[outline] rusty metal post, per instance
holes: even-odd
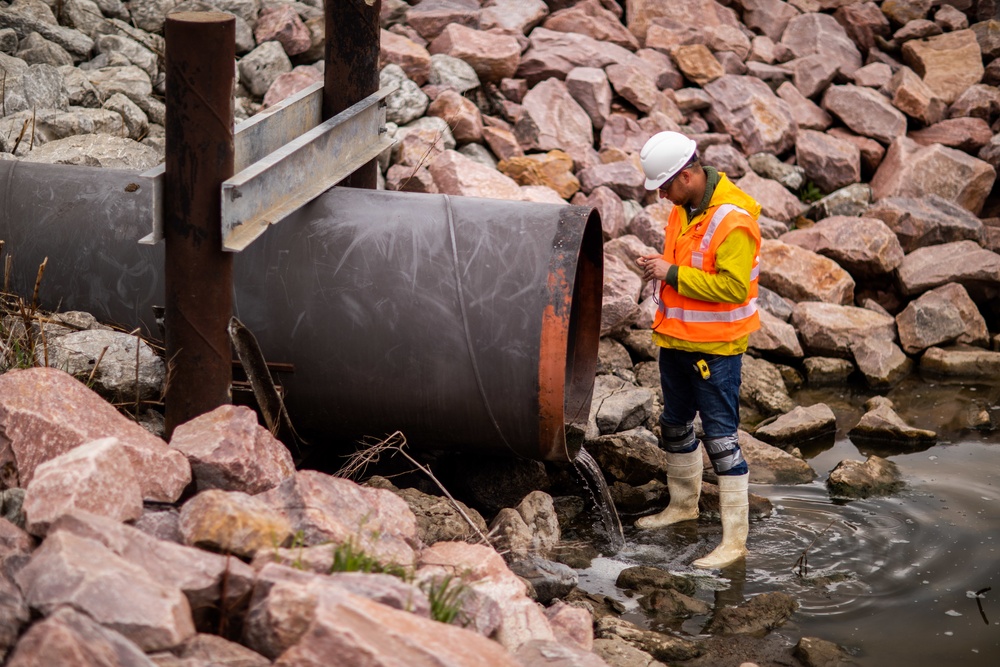
[[[379,87],[380,18],[381,0],[338,0],[325,2],[325,65],[323,111],[323,119],[328,119],[377,91]],[[377,180],[377,160],[373,159],[342,182],[343,185],[360,188],[376,189]]]
[[[164,217],[166,307],[165,318],[168,379],[165,401],[165,428],[168,439],[176,426],[231,401],[232,357],[227,328],[232,312],[232,255],[221,250],[221,183],[234,174],[233,101],[235,50],[235,17],[219,12],[184,12],[167,16],[165,27],[166,49],[166,91]]]

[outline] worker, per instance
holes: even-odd
[[[718,478],[723,535],[720,546],[692,564],[701,568],[722,568],[745,557],[748,528],[748,466],[738,442],[739,404],[742,359],[750,333],[760,327],[756,304],[761,237],[757,221],[761,206],[718,171],[700,163],[696,143],[682,133],[667,131],[655,134],[645,143],[640,156],[647,189],[674,203],[666,228],[663,254],[636,258],[646,281],[659,280],[658,308],[652,325],[654,342],[659,346],[659,368],[664,408],[659,420],[661,446],[667,457],[669,504],[663,512],[638,519],[636,526],[641,529],[660,528],[698,517],[703,465],[700,444],[694,429],[694,416],[699,412],[704,433],[703,442]]]

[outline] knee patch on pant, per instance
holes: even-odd
[[[660,424],[661,432],[661,447],[666,451],[672,453],[688,453],[697,449],[698,443],[694,433],[693,422],[682,425],[665,424],[661,420]]]
[[[740,475],[748,472],[748,467],[738,443],[738,436],[735,434],[719,438],[704,439],[705,447],[714,470],[719,475]]]

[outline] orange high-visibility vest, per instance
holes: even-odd
[[[736,340],[759,328],[759,315],[757,309],[758,284],[761,238],[759,227],[749,212],[729,203],[706,210],[698,223],[692,225],[682,234],[682,215],[678,206],[672,209],[666,230],[666,241],[663,254],[664,260],[679,266],[688,266],[716,274],[715,260],[717,248],[734,229],[745,228],[755,241],[755,256],[752,268],[747,300],[740,304],[704,301],[683,296],[664,282],[660,291],[660,302],[653,328],[657,332],[679,339],[695,342],[727,342]]]

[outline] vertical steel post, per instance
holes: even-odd
[[[176,426],[231,401],[232,355],[227,329],[232,312],[232,255],[221,250],[221,183],[234,174],[233,101],[235,50],[235,17],[219,12],[185,12],[168,15],[165,26],[166,50],[166,92],[164,214],[166,310],[165,318],[168,379],[165,401],[165,428],[168,439]]]
[[[323,108],[323,118],[328,119],[353,105],[379,89],[380,14],[381,0],[328,0],[325,4],[325,66]],[[377,160],[373,159],[341,183],[353,187],[375,189],[377,182]]]

